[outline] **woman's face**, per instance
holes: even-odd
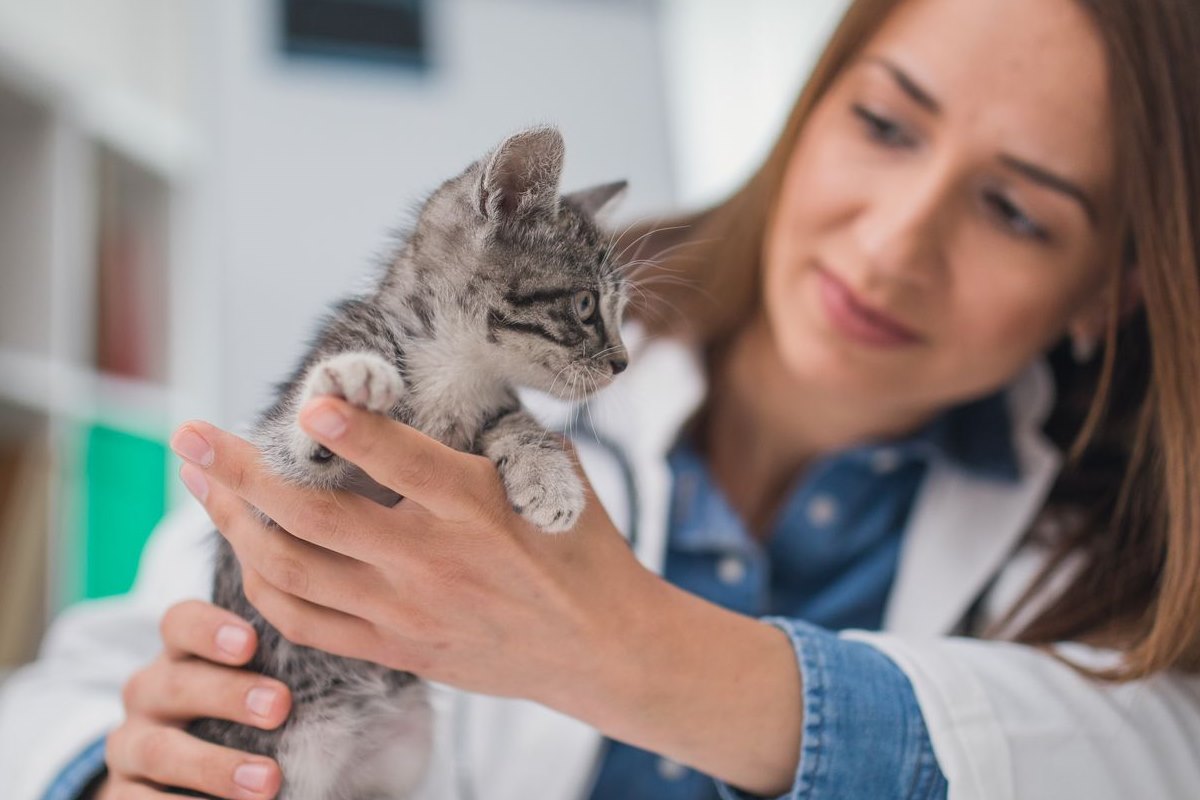
[[[1100,37],[1074,0],[911,0],[901,5],[816,107],[793,151],[765,241],[765,309],[773,339],[789,373],[852,399],[872,391],[890,405],[917,413],[988,393],[1003,385],[1072,326],[1094,328],[1103,315],[1110,264],[1112,153],[1106,61]]]

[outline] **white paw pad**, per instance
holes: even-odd
[[[312,366],[307,379],[304,395],[306,400],[323,395],[340,396],[353,405],[377,413],[389,413],[396,405],[404,392],[404,382],[395,366],[377,354],[364,352],[339,353]]]

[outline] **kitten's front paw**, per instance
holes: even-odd
[[[395,366],[379,355],[369,352],[347,352],[330,357],[312,366],[307,377],[303,398],[305,402],[315,396],[332,395],[341,397],[354,405],[376,413],[388,413],[396,406],[404,392],[404,382]]]
[[[499,466],[509,499],[516,511],[547,533],[558,533],[571,529],[583,511],[586,501],[583,486],[569,458],[564,452],[539,448],[529,448],[505,459]]]

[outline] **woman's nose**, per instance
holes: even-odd
[[[871,271],[894,280],[923,285],[934,280],[939,269],[947,233],[947,199],[950,193],[948,182],[935,173],[917,181],[892,180],[879,182],[856,225],[858,243]]]

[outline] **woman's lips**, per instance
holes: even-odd
[[[845,284],[824,269],[817,268],[821,303],[832,326],[850,339],[867,345],[894,347],[920,342],[920,337],[895,320],[861,303]]]

